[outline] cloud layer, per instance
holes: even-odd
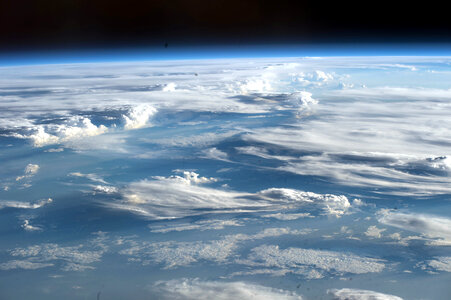
[[[153,292],[158,294],[159,299],[195,300],[212,299],[224,300],[233,299],[237,299],[250,300],[254,299],[259,300],[301,300],[302,297],[290,292],[279,289],[275,289],[255,284],[243,282],[204,281],[199,279],[183,279],[179,280],[174,280],[158,282],[152,289]]]
[[[167,177],[155,176],[150,180],[143,180],[132,183],[121,192],[123,200],[119,202],[106,204],[112,208],[126,210],[140,214],[153,219],[164,219],[177,218],[206,213],[219,212],[223,213],[228,212],[270,210],[297,208],[303,208],[308,213],[314,213],[339,216],[343,215],[351,206],[346,196],[326,194],[324,195],[290,189],[276,188],[267,189],[256,193],[247,193],[209,187],[204,185],[217,181],[216,179],[203,177],[194,172],[185,172],[182,176],[174,175]]]

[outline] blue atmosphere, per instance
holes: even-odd
[[[290,44],[246,45],[226,46],[222,45],[214,46],[190,46],[174,43],[165,48],[165,42],[161,46],[109,48],[82,48],[78,50],[44,49],[39,50],[3,51],[0,55],[0,66],[48,64],[83,63],[108,62],[128,61],[169,60],[204,59],[237,58],[294,57],[306,57],[311,56],[315,57],[356,56],[451,56],[451,43],[406,43],[402,44],[390,43],[340,43],[308,44]]]

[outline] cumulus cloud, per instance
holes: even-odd
[[[244,282],[232,282],[208,281],[197,279],[177,279],[179,280],[161,281],[156,283],[152,288],[152,292],[157,294],[160,299],[188,300],[219,299],[217,300],[237,299],[276,300],[301,300],[302,297],[292,292]]]
[[[81,139],[85,137],[96,136],[105,133],[108,129],[106,126],[102,125],[97,126],[93,124],[89,118],[81,116],[73,116],[68,118],[61,124],[37,125],[31,128],[32,134],[16,135],[16,137],[27,138],[31,139],[32,142],[35,147],[42,147],[48,145],[69,142]]]
[[[40,167],[36,164],[28,164],[25,169],[24,171],[24,175],[16,177],[16,181],[19,181],[26,178],[29,178],[35,175],[38,171]]]
[[[312,98],[312,93],[305,91],[301,91],[299,92],[295,92],[288,96],[289,100],[292,105],[301,109],[309,108],[312,106],[310,105],[318,104],[318,101]]]
[[[93,187],[93,192],[96,193],[110,194],[114,194],[118,192],[118,190],[117,188],[113,186],[97,185]]]
[[[123,115],[124,123],[124,128],[128,130],[134,129],[138,129],[150,125],[149,122],[150,118],[157,112],[157,109],[149,105],[143,104],[130,108],[127,114]]]
[[[357,289],[344,288],[342,289],[333,289],[328,291],[329,294],[333,295],[335,300],[402,300],[402,298],[393,295],[385,294],[373,291]]]
[[[432,240],[428,242],[431,245],[447,245],[451,244],[451,219],[434,215],[398,212],[387,210],[381,210],[378,217],[378,221],[383,224],[409,231],[415,232],[423,235],[424,237]]]
[[[53,202],[54,201],[51,198],[40,200],[36,202],[30,202],[12,201],[0,200],[0,209],[11,207],[9,208],[28,209],[36,209]]]
[[[24,223],[22,224],[22,228],[27,231],[38,231],[43,230],[39,227],[31,225],[29,220],[24,220]]]
[[[305,207],[312,211],[318,210],[327,215],[341,216],[352,206],[346,196],[342,195],[322,194],[318,194],[311,192],[306,192],[292,189],[280,188],[271,188],[259,192],[258,194],[264,199],[268,199],[272,201],[276,201],[280,203],[285,203],[292,206],[298,206]]]
[[[382,236],[382,232],[383,232],[387,229],[382,229],[375,227],[377,226],[371,225],[373,226],[369,226],[367,230],[364,234],[368,237],[375,238],[381,238]]]

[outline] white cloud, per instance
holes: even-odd
[[[168,177],[153,177],[153,180],[144,180],[132,183],[122,192],[125,201],[121,203],[114,203],[108,204],[113,207],[121,209],[136,210],[148,217],[157,219],[162,218],[175,218],[202,213],[198,209],[217,210],[235,210],[249,206],[253,206],[253,202],[240,198],[246,194],[220,190],[202,186],[197,184],[198,180],[209,181],[205,177],[201,177],[188,173],[185,178],[177,175]]]
[[[303,207],[313,210],[320,210],[322,214],[340,216],[344,214],[351,206],[346,196],[342,195],[322,194],[318,194],[311,192],[298,191],[298,190],[282,188],[271,188],[259,192],[258,195],[265,199],[272,201],[276,201],[280,203],[286,203],[287,205]]]
[[[124,115],[123,116],[125,124],[124,123],[124,128],[128,130],[134,129],[138,129],[150,125],[149,121],[152,116],[156,114],[157,109],[149,105],[143,104],[130,108],[128,114]]]
[[[95,126],[90,119],[82,116],[73,116],[68,118],[61,124],[37,125],[32,128],[33,133],[29,135],[23,135],[20,137],[31,139],[35,147],[42,147],[48,145],[75,141],[87,137],[100,135],[108,131],[108,128],[103,125]]]
[[[210,148],[203,150],[203,154],[204,154],[206,158],[211,159],[226,161],[230,161],[228,159],[228,154],[220,150],[215,147],[211,148]]]
[[[433,268],[438,271],[449,272],[451,272],[451,257],[446,257],[441,256],[443,257],[435,257],[435,259],[427,261],[427,264],[428,266]]]
[[[197,221],[193,223],[187,223],[172,225],[165,224],[164,226],[149,225],[151,232],[160,233],[165,233],[175,231],[198,230],[202,231],[207,230],[219,230],[223,229],[227,226],[244,226],[241,222],[237,220],[200,220],[202,221]]]
[[[140,141],[157,144],[165,146],[176,147],[194,147],[205,148],[215,144],[222,140],[229,138],[240,132],[236,130],[232,131],[220,132],[209,132],[202,134],[188,135],[180,136],[176,135],[169,138],[157,138],[155,139],[141,138]],[[208,152],[208,148],[206,151]]]
[[[334,95],[345,97],[351,97],[355,99],[363,99],[361,98],[370,99],[402,99],[425,100],[434,99],[443,100],[447,100],[451,99],[451,89],[422,88],[389,87],[376,87],[374,88],[348,89],[342,90],[338,90],[333,92]]]
[[[308,108],[310,108],[311,105],[318,104],[318,101],[312,98],[312,93],[305,91],[301,91],[299,92],[295,92],[288,96],[289,100],[292,105],[301,109]]]
[[[174,83],[173,82],[166,84],[163,88],[162,90],[165,92],[174,92],[176,90],[176,86],[178,86]]]
[[[432,239],[427,244],[434,245],[447,245],[451,244],[451,219],[434,215],[398,212],[387,210],[381,210],[379,213],[378,221],[383,224],[410,231],[422,234],[427,239]]]
[[[105,180],[98,175],[96,174],[90,173],[86,174],[78,172],[72,172],[67,175],[70,176],[77,177],[86,178],[92,181],[101,183],[105,184],[108,184]]]
[[[16,179],[16,181],[19,181],[26,178],[29,178],[35,175],[38,171],[40,167],[36,164],[29,164],[25,167],[24,174],[25,175],[19,176]]]
[[[113,186],[97,185],[93,187],[93,192],[96,193],[113,194],[114,194],[118,192],[118,189],[117,188]]]
[[[24,220],[24,222],[22,226],[21,226],[24,230],[29,231],[38,231],[43,230],[40,227],[34,226],[29,223],[29,220]]]
[[[295,220],[300,218],[313,217],[309,214],[311,213],[279,213],[281,212],[278,213],[262,215],[261,217],[268,218],[274,218],[280,220],[286,221],[291,220]]]
[[[85,265],[69,262],[64,265],[61,270],[66,271],[73,271],[80,272],[88,270],[92,270],[96,268],[94,267],[89,265]]]
[[[32,270],[53,266],[53,264],[51,263],[44,263],[34,262],[23,260],[12,260],[4,263],[0,263],[0,270],[6,270],[21,269]]]
[[[328,293],[333,295],[335,300],[402,300],[402,298],[393,295],[385,294],[373,291],[357,289],[344,288],[342,289],[333,289],[328,291]]]
[[[271,188],[253,194],[213,188],[204,186],[204,185],[217,180],[213,178],[200,177],[196,172],[182,171],[183,176],[173,175],[169,177],[155,176],[150,180],[143,180],[131,183],[128,187],[120,191],[124,198],[118,202],[109,202],[104,204],[112,208],[126,210],[154,219],[164,219],[177,218],[207,213],[216,213],[267,210],[277,210],[301,207],[305,209],[307,213],[317,212],[324,215],[331,215],[340,216],[346,213],[351,205],[344,195],[318,194],[290,189]]]
[[[19,268],[37,268],[51,266],[57,263],[62,263],[62,270],[67,271],[81,271],[95,268],[91,264],[100,261],[103,255],[109,248],[104,243],[106,237],[104,233],[95,233],[96,237],[87,241],[87,243],[74,246],[61,246],[57,244],[50,243],[46,243],[28,246],[28,247],[12,249],[8,251],[10,255],[15,258],[22,258],[22,260],[15,260],[5,265],[8,269]],[[15,264],[19,265],[16,267],[11,267]]]
[[[438,97],[443,93],[429,90],[401,89],[398,94],[388,93],[387,95],[381,90],[371,91],[370,102],[366,93],[359,98],[352,93],[333,98],[328,94],[320,94],[320,102],[315,105],[314,118],[305,118],[298,122],[290,122],[289,126],[282,125],[275,127],[258,128],[250,130],[242,137],[249,143],[267,144],[261,147],[260,156],[280,160],[281,166],[277,169],[303,175],[321,176],[343,185],[370,188],[381,193],[426,195],[451,193],[451,178],[449,174],[449,146],[451,142],[448,128],[451,128],[451,122],[447,117],[451,111],[451,106],[448,100],[451,94],[448,90],[446,97]],[[278,150],[290,149],[291,155],[269,155],[265,149]]]
[[[240,89],[242,93],[246,94],[251,92],[258,93],[263,93],[272,91],[272,87],[270,81],[267,79],[254,79],[252,80],[248,80],[241,84]]]
[[[32,203],[28,202],[14,201],[10,201],[0,200],[0,209],[9,207],[13,208],[26,209],[36,209],[53,202],[54,201],[50,198],[46,199],[40,200],[39,201]]]
[[[384,261],[379,259],[357,256],[357,255],[331,251],[311,249],[295,248],[280,249],[277,245],[263,245],[254,248],[249,256],[246,260],[239,260],[238,262],[246,265],[269,268],[269,267],[296,272],[300,271],[305,273],[305,268],[314,268],[320,271],[361,274],[377,272],[381,272],[385,267]]]
[[[33,175],[37,173],[40,167],[38,166],[40,165],[34,164],[28,164],[25,169],[25,174],[28,175]]]
[[[119,254],[130,256],[133,260],[145,265],[151,262],[159,264],[163,264],[166,269],[189,265],[199,261],[206,260],[222,263],[226,262],[229,258],[239,246],[243,242],[251,240],[257,240],[285,235],[302,235],[309,234],[312,230],[294,230],[287,228],[268,228],[251,235],[245,234],[225,235],[222,239],[207,241],[181,242],[172,241],[162,242],[157,242],[135,241],[130,242],[131,247],[121,250]]]
[[[64,150],[64,148],[51,148],[44,151],[47,152],[54,153],[63,152]]]
[[[84,174],[85,173],[76,172],[72,172],[66,175],[68,176],[84,178],[88,179],[92,181],[101,183],[105,184],[109,184],[103,178],[96,174],[92,173]]]
[[[364,234],[368,237],[375,238],[381,238],[382,236],[382,234],[380,234],[386,230],[387,229],[382,229],[375,227],[377,226],[371,225],[373,226],[369,226],[367,230]]]
[[[159,299],[190,300],[207,300],[211,299],[224,300],[234,299],[253,300],[301,300],[302,297],[292,292],[244,282],[230,282],[208,281],[197,279],[177,279],[179,280],[161,281],[156,283],[152,288],[152,292],[157,294]]]

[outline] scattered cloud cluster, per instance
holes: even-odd
[[[133,129],[138,129],[149,125],[149,121],[152,116],[157,113],[157,109],[149,105],[145,104],[133,107],[129,110],[128,114],[124,115],[123,116],[125,124],[124,123],[124,128],[128,130]]]
[[[225,235],[222,239],[207,241],[181,242],[174,241],[160,242],[136,241],[132,240],[127,242],[132,246],[124,249],[118,253],[131,257],[130,261],[138,262],[144,265],[152,263],[162,264],[167,269],[190,265],[196,262],[205,260],[220,263],[225,263],[228,259],[242,243],[252,240],[257,240],[285,235],[302,235],[309,234],[311,230],[294,230],[287,228],[267,228],[255,234],[245,234]]]
[[[35,269],[53,266],[57,264],[60,265],[63,271],[82,271],[95,268],[91,264],[99,261],[108,248],[104,242],[106,238],[104,233],[96,233],[97,237],[90,240],[87,245],[67,246],[61,246],[57,244],[47,243],[29,246],[24,248],[16,248],[9,251],[9,254],[16,259],[0,264],[0,269],[4,270],[17,269]]]
[[[248,258],[244,260],[240,260],[240,263],[255,267],[274,268],[284,270],[288,270],[291,272],[304,274],[312,268],[316,269],[317,272],[314,278],[319,278],[323,277],[323,272],[328,272],[341,274],[346,273],[363,274],[367,273],[382,272],[385,267],[384,261],[379,259],[359,256],[352,254],[324,250],[295,248],[280,249],[278,245],[262,245],[253,249]]]
[[[357,289],[344,288],[342,289],[333,289],[328,291],[329,294],[333,295],[335,300],[402,300],[402,298],[393,295],[385,294],[373,291]]]

